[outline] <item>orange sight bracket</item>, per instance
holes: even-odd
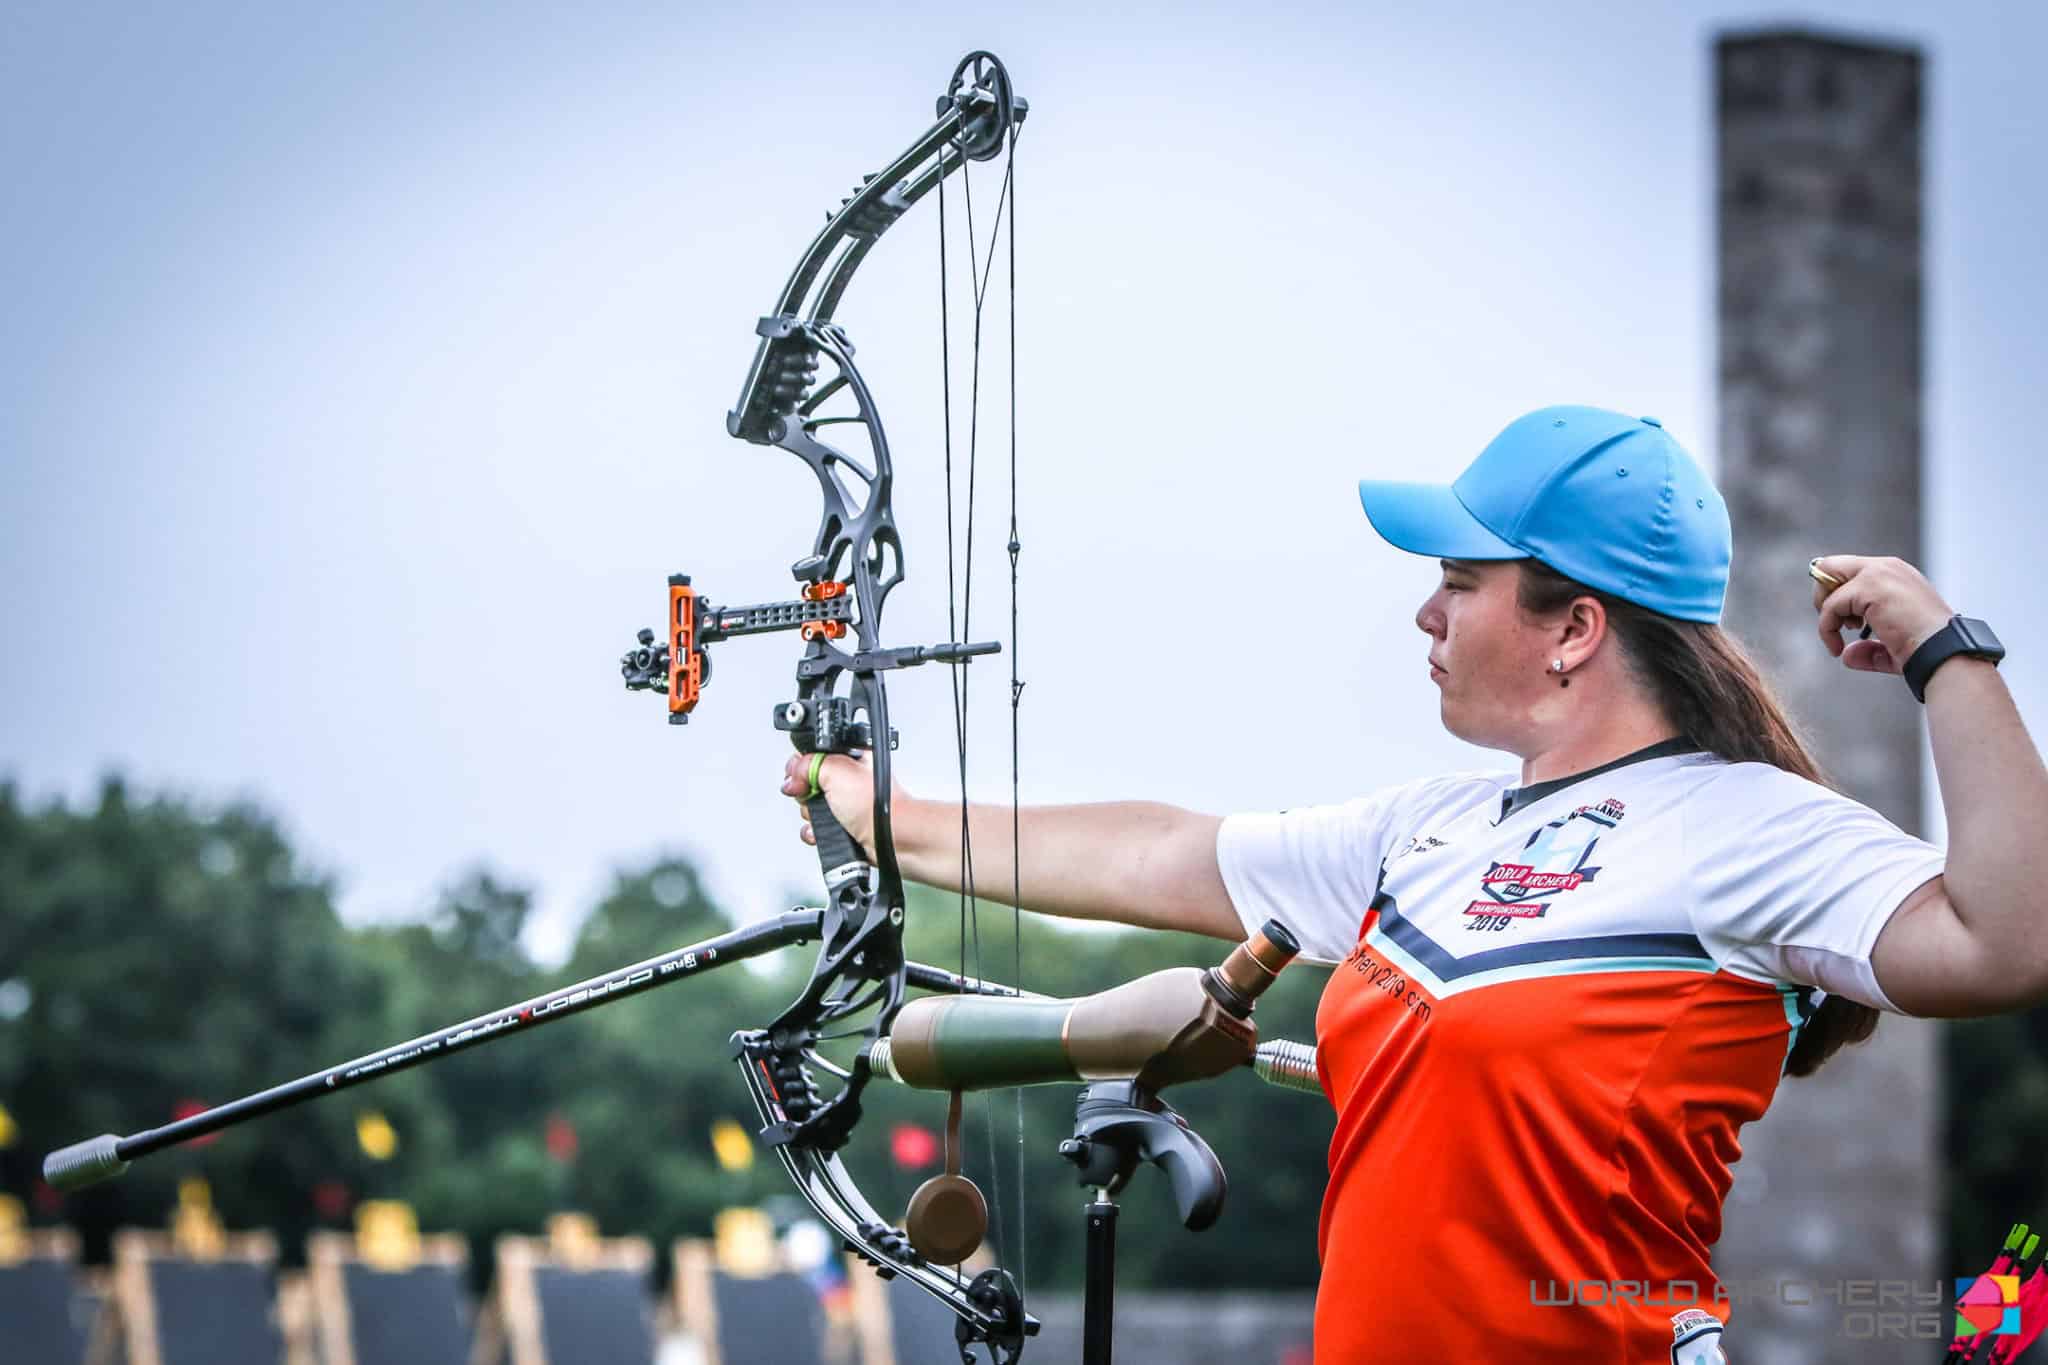
[[[809,641],[817,638],[840,639],[846,634],[846,626],[843,619],[818,619],[804,622],[800,628],[800,638]],[[846,582],[825,581],[804,585],[801,590],[801,599],[806,602],[822,602],[844,597],[849,586]]]
[[[669,578],[669,669],[668,710],[672,724],[681,724],[697,703],[703,678],[703,657],[697,648],[697,596],[687,575],[675,574]]]
[[[707,646],[736,636],[795,630],[807,641],[843,639],[847,634],[856,602],[849,583],[834,581],[805,584],[801,599],[723,607],[701,596],[693,587],[689,575],[677,573],[669,576],[668,622],[665,641],[657,648],[653,629],[639,631],[639,648],[627,651],[621,660],[621,671],[628,690],[667,691],[670,724],[685,724],[711,674]]]

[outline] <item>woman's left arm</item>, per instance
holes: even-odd
[[[1872,949],[1871,966],[1885,994],[1906,1013],[1926,1017],[1966,1017],[2030,1008],[2048,1002],[2048,772],[1994,663],[1960,655],[1941,665],[1924,688],[1932,750],[1949,834],[1945,874],[1923,885],[1894,912]],[[1843,583],[1833,590],[1816,590],[1821,639],[1848,668],[1897,674],[1918,645],[1945,626],[1954,612],[1917,568],[1895,558],[1824,556],[1817,566]],[[1871,638],[1842,642],[1840,630],[1858,622],[1871,628]]]

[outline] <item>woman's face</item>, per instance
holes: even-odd
[[[1430,676],[1440,689],[1440,714],[1445,728],[1461,739],[1480,746],[1522,753],[1534,751],[1531,741],[1550,730],[1563,714],[1567,695],[1547,673],[1558,630],[1528,619],[1517,606],[1516,595],[1520,574],[1516,561],[1442,561],[1440,582],[1418,610],[1416,623],[1430,638]]]

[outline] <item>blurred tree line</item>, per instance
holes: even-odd
[[[720,1164],[711,1135],[720,1121],[758,1127],[726,1045],[733,1030],[767,1024],[808,976],[814,945],[706,974],[301,1106],[141,1161],[125,1177],[61,1198],[38,1177],[45,1152],[96,1133],[131,1133],[731,928],[686,861],[670,858],[621,874],[582,925],[569,961],[555,969],[534,963],[522,948],[531,897],[481,870],[450,886],[420,922],[348,928],[335,914],[333,883],[297,860],[273,819],[250,805],[215,810],[164,797],[141,798],[109,779],[93,808],[27,807],[12,786],[0,787],[0,1189],[23,1200],[35,1221],[79,1228],[90,1260],[104,1260],[113,1228],[166,1224],[182,1177],[204,1176],[228,1228],[271,1228],[291,1261],[310,1227],[346,1226],[364,1198],[401,1198],[416,1207],[423,1230],[467,1233],[480,1277],[498,1233],[538,1231],[551,1211],[586,1210],[607,1234],[642,1233],[662,1248],[679,1235],[709,1235],[716,1211],[732,1205],[788,1206],[794,1195],[771,1150],[756,1148],[750,1167]],[[1163,1175],[1144,1169],[1125,1197],[1118,1270],[1127,1287],[1308,1287],[1316,1281],[1315,1231],[1332,1114],[1314,1098],[1267,1087],[1247,1073],[1168,1094],[1224,1161],[1232,1182],[1222,1222],[1199,1236],[1178,1226]],[[1084,1193],[1055,1147],[1072,1129],[1073,1086],[968,1097],[964,1166],[990,1197],[996,1251],[1033,1289],[1080,1287]],[[1162,967],[1220,961],[1221,941],[1158,933],[1075,930],[1032,917],[989,906],[969,938],[965,969],[1012,981],[1050,995],[1085,994]],[[945,1097],[875,1084],[845,1161],[877,1208],[897,1217],[915,1185],[941,1168]],[[914,959],[962,968],[960,900],[913,888],[907,936]],[[1309,1040],[1324,971],[1298,966],[1259,1005],[1263,1034]]]

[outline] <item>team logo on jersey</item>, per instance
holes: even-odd
[[[1482,877],[1482,899],[1469,902],[1464,914],[1478,916],[1518,918],[1541,918],[1553,902],[1530,900],[1537,895],[1572,892],[1593,879],[1601,869],[1589,862],[1602,831],[1613,828],[1621,817],[1621,803],[1610,798],[1594,806],[1581,806],[1563,818],[1549,822],[1530,835],[1522,851],[1525,861],[1492,861]]]
[[[1728,1359],[1721,1346],[1724,1324],[1719,1318],[1703,1310],[1694,1308],[1673,1315],[1671,1322],[1674,1337],[1670,1358],[1673,1365],[1728,1365]]]

